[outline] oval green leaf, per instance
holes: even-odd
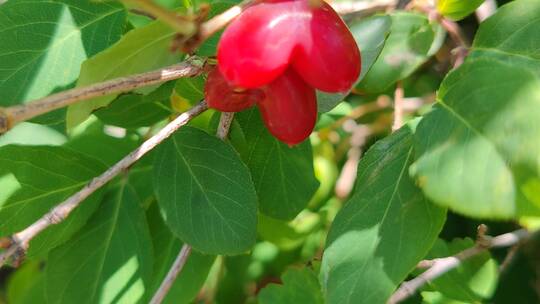
[[[0,235],[9,235],[25,228],[37,220],[53,207],[66,199],[81,188],[91,179],[106,170],[106,166],[101,162],[72,150],[60,147],[40,146],[27,146],[9,145],[0,148],[0,202]],[[98,192],[90,197],[61,224],[51,226],[31,242],[28,256],[33,256],[46,253],[51,249],[66,241],[85,224],[97,207],[102,193]]]
[[[133,30],[124,35],[121,40],[108,49],[85,61],[82,66],[80,76],[76,86],[81,87],[115,78],[149,71],[167,66],[181,61],[182,55],[174,52],[170,52],[170,46],[175,33],[171,28],[157,21]],[[95,98],[86,102],[73,105],[68,108],[67,117],[67,127],[72,128],[87,119],[92,112],[96,109],[106,106],[116,98],[119,94],[111,94],[106,96]],[[138,90],[142,93],[150,93],[155,87]]]
[[[365,76],[375,62],[382,50],[389,34],[392,22],[392,17],[385,15],[379,15],[363,19],[349,24],[349,28],[355,39],[360,50],[362,59],[361,66],[361,74],[355,85],[357,85]],[[348,94],[334,94],[317,91],[318,112],[323,113],[331,110]]]
[[[460,20],[466,17],[475,11],[485,0],[438,0],[437,5],[437,11],[443,16],[453,20]]]
[[[49,254],[46,270],[46,297],[48,303],[138,303],[142,298],[152,276],[152,244],[144,211],[134,191],[130,186],[123,184],[109,191],[100,207],[85,227],[70,241],[54,250]]]
[[[445,221],[445,210],[434,205],[425,198],[408,175],[408,168],[413,159],[413,137],[407,125],[396,133],[375,144],[361,160],[358,170],[359,174],[354,195],[337,215],[329,233],[321,269],[321,284],[328,304],[358,303],[359,298],[364,303],[385,303],[399,283],[410,273],[429,250],[435,241]]]
[[[0,105],[5,106],[18,104],[48,95],[57,90],[72,86],[73,82],[77,79],[83,61],[101,51],[116,42],[123,32],[126,20],[126,13],[122,5],[113,3],[99,3],[81,0],[71,1],[67,0],[51,1],[46,0],[26,1],[10,1],[0,6],[0,90],[1,94]]]
[[[307,206],[318,187],[319,183],[315,177],[313,165],[313,156],[309,139],[293,147],[289,147],[272,136],[268,131],[261,120],[259,111],[255,109],[236,114],[236,119],[239,123],[241,128],[233,129],[231,135],[240,138],[245,138],[245,145],[235,146],[241,155],[251,172],[259,200],[259,208],[262,213],[268,216],[283,220],[291,220],[302,210]],[[244,136],[239,136],[236,132],[242,132]]]
[[[257,205],[257,196],[248,170],[231,146],[199,129],[188,127],[184,127],[159,147],[156,153],[154,165],[154,188],[165,222],[179,238],[203,253],[216,254],[238,254],[248,250],[256,241]]]
[[[437,38],[443,33],[440,30],[440,26],[435,23],[430,23],[427,17],[419,13],[397,12],[391,15],[392,19],[390,33],[379,56],[365,77],[359,84],[357,88],[370,93],[376,93],[383,92],[396,82],[409,76],[419,67],[440,47],[442,40]]]

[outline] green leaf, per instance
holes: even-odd
[[[460,20],[466,17],[475,11],[485,0],[438,0],[437,5],[437,11],[443,16],[453,20]]]
[[[124,29],[126,14],[121,5],[112,3],[96,3],[83,0],[39,0],[33,1],[23,0],[21,1],[10,1],[0,6],[0,65],[0,90],[1,94],[0,105],[7,106],[21,103],[48,95],[57,90],[71,86],[79,74],[81,64],[85,59],[94,55],[118,40]]]
[[[204,87],[206,79],[203,75],[199,75],[201,76],[186,78],[181,78],[176,81],[175,91],[177,95],[186,100],[192,105],[204,99]]]
[[[27,122],[24,122],[17,125],[7,133],[0,136],[0,146],[3,146],[11,144],[26,145],[47,145],[56,146],[64,144],[67,139],[65,135],[51,127]]]
[[[112,47],[85,61],[82,66],[80,76],[76,86],[81,87],[111,79],[149,71],[180,62],[182,55],[170,51],[170,46],[175,33],[171,28],[157,21],[148,25],[135,29],[129,32],[118,42]],[[111,94],[106,96],[97,98],[70,106],[67,113],[67,123],[68,129],[72,128],[87,119],[90,114],[96,109],[103,107],[107,105],[116,98],[117,94]],[[142,93],[150,93],[155,87],[153,88],[145,88],[138,91]]]
[[[120,96],[107,107],[96,111],[95,114],[105,124],[117,126],[128,129],[137,129],[135,128],[150,126],[166,118],[172,113],[170,102],[174,82],[168,82],[157,89],[153,92],[147,95],[133,93]]]
[[[154,189],[150,186],[148,186],[152,184],[152,177],[153,166],[154,152],[152,151],[137,162],[134,166],[130,168],[128,176],[128,183],[133,187],[142,203],[146,207],[155,201]]]
[[[217,46],[223,32],[224,31],[220,31],[207,39],[196,51],[196,54],[200,56],[215,56],[217,52]],[[210,7],[210,11],[208,15],[208,19],[212,18],[217,15],[225,11],[240,2],[239,0],[232,0],[216,1],[212,0],[210,1],[204,0],[201,2],[206,2],[211,4]]]
[[[224,142],[198,129],[190,127],[184,127],[157,149],[154,165],[154,188],[166,223],[179,238],[203,253],[216,254],[238,254],[247,250],[256,242],[256,217],[257,201],[255,190],[248,170],[234,150]]]
[[[401,283],[431,248],[445,221],[445,210],[433,205],[426,199],[408,176],[407,170],[413,159],[413,137],[408,125],[399,131],[377,143],[368,151],[359,164],[355,195],[345,205],[335,219],[329,233],[321,270],[321,280],[328,303],[357,303],[359,298],[366,303],[385,303],[399,283]]]
[[[391,15],[392,21],[390,32],[382,51],[373,65],[359,85],[358,88],[370,93],[374,93],[383,92],[395,83],[409,76],[429,58],[440,46],[440,39],[437,39],[440,34],[439,25],[435,23],[431,24],[426,16],[418,13],[398,12]]]
[[[496,291],[490,302],[496,304],[519,303],[540,303],[540,296],[537,291],[537,283],[540,278],[540,274],[537,267],[537,255],[540,250],[540,244],[538,235],[536,235],[525,243],[520,245],[513,254],[511,261],[503,262],[500,269],[500,276]]]
[[[362,62],[361,74],[355,85],[359,83],[365,76],[375,62],[382,50],[389,34],[392,22],[392,17],[385,15],[379,15],[363,19],[349,24],[349,28],[355,39],[361,52]],[[317,91],[318,112],[327,112],[334,108],[348,94],[334,94]]]
[[[42,262],[30,261],[26,263],[10,276],[7,285],[7,301],[11,304],[23,304],[44,303],[45,301],[44,286],[44,274],[42,270]]]
[[[311,233],[318,228],[321,228],[321,216],[316,213],[310,212],[306,210],[291,222],[287,222],[268,217],[261,214],[259,216],[258,231],[260,238],[271,242],[280,248],[280,249],[289,251],[298,247],[308,238]]]
[[[215,293],[215,303],[246,303],[247,298],[246,289],[253,277],[252,273],[261,269],[260,265],[253,260],[251,255],[245,254],[236,256],[218,258],[216,265],[218,267],[213,267],[208,282],[206,283],[204,288],[208,290],[217,290]],[[250,265],[256,265],[257,270],[249,272]],[[252,251],[255,251],[256,249],[262,243],[258,243]]]
[[[343,101],[344,99],[348,94],[338,93],[328,93],[316,90],[317,107],[317,111],[320,113],[324,113],[330,111]]]
[[[422,304],[469,304],[472,302],[464,302],[455,300],[445,297],[442,293],[438,292],[424,291],[425,292],[421,292],[422,300]]]
[[[101,162],[71,150],[59,147],[37,146],[32,147],[26,146],[8,145],[0,148],[0,203],[0,235],[9,235],[25,228],[36,221],[54,206],[60,203],[81,188],[92,178],[107,170]],[[101,194],[98,192],[89,198],[78,208],[61,224],[52,226],[46,230],[31,242],[28,254],[30,257],[45,253],[69,239],[78,230],[82,227],[98,206]]]
[[[362,58],[362,70],[357,83],[359,83],[366,75],[376,61],[384,47],[391,30],[393,18],[387,15],[378,15],[367,18],[359,20],[361,21],[354,22],[349,25],[350,30],[354,37],[360,49]]]
[[[244,150],[237,148],[251,172],[259,200],[259,208],[262,213],[268,216],[283,220],[291,220],[302,210],[307,206],[311,198],[317,189],[319,184],[314,174],[312,149],[309,140],[293,147],[289,147],[276,139],[268,132],[262,121],[258,110],[252,109],[239,113],[235,116],[240,125],[247,143]],[[238,131],[233,129],[232,132]]]
[[[429,283],[431,287],[446,297],[451,299],[468,303],[478,303],[490,299],[497,285],[498,271],[497,263],[491,257],[490,253],[486,251],[465,261],[458,267],[446,273],[440,277]],[[451,256],[474,246],[474,242],[470,239],[455,239],[448,243],[439,239],[429,253],[426,258],[431,259]]]
[[[423,119],[418,127],[417,136],[418,159],[411,169],[411,174],[415,177],[427,196],[442,206],[446,206],[457,212],[474,217],[500,219],[526,215],[537,215],[540,211],[540,184],[537,152],[540,148],[540,79],[526,69],[509,65],[493,59],[478,59],[469,61],[447,76],[440,89],[438,96],[439,101],[434,110]]]
[[[155,258],[154,265],[154,273],[151,287],[147,293],[147,303],[159,287],[175,260],[183,244],[178,238],[176,238],[162,220],[157,204],[153,204],[148,213],[148,217],[150,225],[150,230],[154,245]],[[193,249],[189,258],[167,294],[163,303],[188,304],[192,302],[199,292],[206,279],[217,256],[201,254]]]
[[[319,283],[315,274],[308,268],[302,269],[289,269],[282,277],[283,285],[271,284],[261,290],[258,296],[259,304],[295,304],[300,303],[319,304],[323,304],[324,302]]]
[[[112,189],[107,194],[102,205],[88,223],[71,241],[54,250],[49,254],[46,272],[46,294],[48,303],[136,303],[140,301],[151,280],[153,260],[152,253],[152,243],[144,211],[134,191],[128,186],[122,184]]]
[[[135,136],[114,137],[107,134],[105,132],[106,127],[100,122],[96,120],[87,127],[82,129],[80,133],[72,137],[69,141],[64,144],[64,147],[69,148],[95,158],[109,166],[113,165],[139,146],[141,141]]]
[[[540,214],[540,180],[537,153],[540,149],[540,106],[540,42],[535,37],[539,24],[540,2],[532,0],[519,0],[506,5],[480,26],[471,54],[464,65],[448,75],[441,86],[438,98],[439,102],[434,111],[426,116],[420,125],[417,133],[418,159],[411,171],[426,194],[437,203],[468,216],[497,219],[505,219],[523,216],[536,216]]]
[[[538,17],[540,14],[540,2],[533,0],[517,0],[505,5],[497,10],[496,14],[491,17],[482,23],[475,38],[469,58],[473,59],[478,58],[492,58],[497,59],[509,64],[526,68],[540,76],[540,39],[536,39],[540,25],[540,21]]]

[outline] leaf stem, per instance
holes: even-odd
[[[12,243],[10,247],[0,254],[0,267],[4,266],[9,258],[15,256],[16,260],[20,260],[24,252],[28,249],[30,241],[49,226],[60,223],[67,218],[72,211],[76,208],[88,197],[115,177],[126,170],[150,151],[195,117],[202,113],[208,108],[206,102],[204,100],[186,112],[184,112],[136,149],[99,176],[91,180],[86,186],[52,209],[46,214],[34,223],[11,237]]]

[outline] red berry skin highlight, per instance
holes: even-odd
[[[308,84],[319,90],[330,93],[347,92],[352,87],[359,77],[361,69],[361,56],[356,41],[339,15],[327,4],[324,1],[321,7],[313,10],[309,28],[310,44],[302,43],[298,49],[292,61],[293,66],[296,70]]]
[[[205,98],[209,107],[224,112],[238,112],[247,109],[263,99],[264,99],[264,93],[258,89],[236,89],[228,83],[220,72],[218,68],[214,68],[208,75],[205,85]]]
[[[229,82],[234,85],[245,88],[255,88],[268,84],[284,72],[288,67],[292,53],[297,44],[298,37],[305,33],[307,24],[303,20],[310,17],[304,8],[304,1],[289,1],[276,3],[262,3],[248,8],[234,21],[225,29],[218,46],[218,59],[220,70]]]
[[[219,67],[225,78],[233,85],[245,88],[256,88],[269,83],[278,77],[291,65],[306,82],[315,88],[327,92],[345,92],[355,83],[359,76],[361,67],[359,50],[353,36],[337,13],[327,4],[323,2],[319,8],[310,8],[307,0],[284,0],[286,1],[260,3],[247,9],[227,27],[218,46],[218,55]]]
[[[315,90],[303,81],[303,80],[293,69],[289,69],[281,76],[264,88],[266,98],[258,104],[264,123],[272,135],[281,141],[291,145],[295,145],[300,143],[306,139],[311,133],[315,125],[317,117],[317,107]]]

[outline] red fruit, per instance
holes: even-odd
[[[261,101],[264,97],[264,93],[258,89],[236,89],[229,85],[229,84],[220,72],[218,68],[214,68],[208,75],[205,85],[205,98],[210,108],[213,108],[223,112],[238,112],[253,106],[256,102]]]
[[[306,11],[304,1],[288,1],[275,3],[262,3],[248,8],[233,22],[227,27],[222,36],[218,45],[218,56],[219,68],[230,83],[245,88],[253,88],[268,84],[275,79],[286,70],[299,36],[305,36],[307,23],[302,20],[311,17]]]
[[[278,77],[291,65],[302,78],[313,87],[328,92],[340,92],[347,91],[357,79],[360,73],[360,53],[352,35],[337,13],[326,3],[317,8],[311,8],[306,0],[288,0],[277,2],[266,2],[248,8],[226,29],[218,45],[218,55],[219,67],[225,78],[234,85],[246,88],[255,88],[269,83]]]
[[[310,25],[311,45],[302,44],[298,49],[292,62],[295,69],[304,79],[310,85],[322,91],[329,92],[345,92],[349,90],[359,77],[361,66],[361,59],[359,50],[356,42],[347,27],[337,13],[328,5],[328,4],[324,3],[321,7],[313,10]]]
[[[303,79],[292,69],[288,69],[285,73],[267,86],[263,88],[266,98],[258,104],[265,124],[270,132],[278,139],[290,145],[294,145],[299,143],[306,139],[311,133],[315,125],[317,117],[317,107],[315,90],[303,81]]]

